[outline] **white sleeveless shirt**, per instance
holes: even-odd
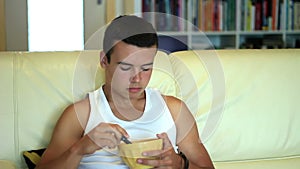
[[[166,132],[176,152],[176,127],[170,112],[164,100],[159,91],[152,89],[148,88],[147,87],[145,91],[146,95],[146,102],[144,111],[143,115],[139,118],[135,120],[131,121],[125,121],[115,117],[108,103],[103,91],[102,87],[99,89],[89,93],[89,98],[91,110],[87,125],[85,131],[85,135],[100,123],[102,122],[118,124],[126,130],[130,136],[130,140],[135,140],[151,138],[156,138],[156,134]],[[128,168],[123,162],[121,158],[118,155],[118,149],[113,149],[104,148],[90,155],[85,155],[82,159],[78,168],[83,169],[117,169]]]

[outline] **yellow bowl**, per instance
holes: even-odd
[[[143,169],[152,168],[151,166],[143,165],[137,163],[137,158],[146,158],[144,157],[146,156],[142,156],[142,152],[153,150],[161,150],[163,145],[162,139],[158,139],[156,138],[154,139],[150,139],[134,141],[130,144],[121,143],[118,147],[119,149],[119,153],[126,165],[127,165],[132,169]],[[149,157],[145,157],[147,158],[149,158]]]

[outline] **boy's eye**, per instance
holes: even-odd
[[[120,65],[120,69],[124,71],[126,71],[130,70],[132,66],[128,65]]]
[[[142,71],[148,71],[152,69],[152,66],[143,66],[141,67]]]
[[[125,64],[119,63],[119,66],[122,71],[128,71],[132,69],[133,69],[134,66],[129,64]],[[146,64],[148,65],[144,65],[140,66],[139,71],[150,71],[152,69],[153,65],[151,64]]]

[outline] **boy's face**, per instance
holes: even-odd
[[[102,65],[106,70],[106,85],[109,86],[113,97],[115,96],[119,96],[132,99],[143,97],[145,87],[146,87],[149,82],[152,72],[154,57],[156,54],[157,50],[156,46],[150,47],[151,48],[145,47],[138,47],[133,45],[127,44],[121,41],[115,45],[112,53],[111,54],[111,58],[110,63],[102,63]]]

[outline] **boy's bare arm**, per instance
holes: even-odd
[[[65,110],[60,118],[57,123],[52,136],[50,143],[47,148],[43,155],[41,160],[38,164],[36,168],[44,168],[42,169],[51,168],[77,168],[81,159],[83,155],[81,152],[80,143],[83,139],[82,138],[84,130],[82,126],[82,122],[80,122],[78,117],[79,111],[85,111],[89,111],[84,109],[86,103],[83,102],[70,106]],[[85,113],[81,112],[79,113]]]
[[[172,115],[176,125],[177,133],[177,143],[179,150],[183,152],[189,161],[189,167],[190,169],[195,168],[214,168],[213,164],[209,155],[201,141],[199,137],[199,135],[196,123],[194,118],[185,103],[178,99],[177,98],[168,96],[169,97],[165,97],[165,99]]]
[[[103,147],[115,148],[120,142],[122,135],[128,137],[128,132],[120,126],[116,124],[104,123],[100,123],[95,127],[87,134],[84,133],[85,128],[89,117],[90,108],[88,99],[82,101],[68,107],[64,112],[58,121],[53,133],[53,135],[49,145],[47,149],[43,155],[41,160],[37,166],[38,169],[66,168],[68,169],[77,168],[83,156],[87,154],[91,154],[98,150],[99,150]]]

